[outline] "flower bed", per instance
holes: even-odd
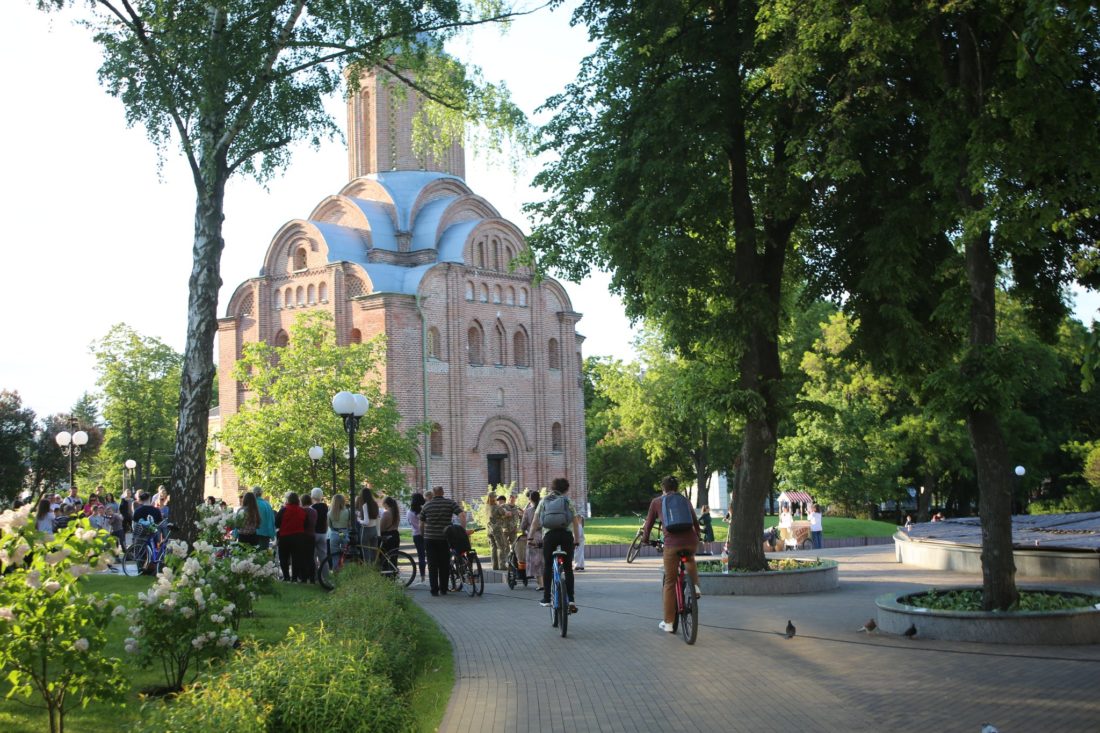
[[[989,611],[967,610],[981,594],[980,588],[958,587],[901,594],[887,594],[876,599],[878,628],[885,633],[900,634],[913,627],[917,638],[987,643],[1060,645],[1100,643],[1100,596],[1071,588],[1048,587],[1026,589],[1028,595],[1021,605],[1026,608],[1046,608],[1042,610]]]
[[[706,561],[700,564],[700,585],[704,594],[715,595],[778,595],[829,591],[836,589],[839,583],[838,564],[834,561],[825,559],[793,558],[769,559],[769,570],[761,571],[708,572],[704,568],[713,566],[722,567],[721,561]]]

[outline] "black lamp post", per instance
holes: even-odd
[[[133,459],[127,459],[124,464],[127,472],[127,488],[133,492],[135,489],[134,483],[135,479],[135,470],[137,466],[137,462]]]
[[[354,500],[356,494],[355,471],[355,449],[354,436],[359,424],[360,420],[369,408],[369,401],[364,395],[343,391],[336,394],[332,399],[332,405],[335,412],[343,418],[343,426],[348,436],[349,480],[350,499]]]
[[[1019,501],[1019,513],[1023,514],[1023,501],[1020,499],[1022,482],[1023,477],[1026,473],[1025,467],[1021,465],[1017,465],[1014,470],[1016,477],[1016,489],[1013,504],[1016,505]],[[1012,512],[1013,514],[1018,513],[1014,510],[1018,507],[1014,506]]]
[[[55,437],[55,441],[61,449],[64,456],[69,458],[69,487],[75,487],[75,481],[74,477],[76,457],[80,454],[82,446],[87,444],[89,437],[85,431],[76,430],[76,419],[72,418],[70,423],[75,432],[61,431]]]

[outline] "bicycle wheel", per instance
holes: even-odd
[[[144,543],[139,542],[137,543],[132,543],[124,550],[120,561],[122,572],[128,576],[135,576],[141,573],[141,562],[144,558]]]
[[[680,630],[686,643],[690,645],[695,643],[698,631],[698,604],[691,578],[685,576],[682,581],[683,607],[679,614],[680,618]]]
[[[449,583],[450,591],[455,592],[461,589],[463,585],[462,578],[464,573],[463,562],[458,558],[452,555],[449,572]]]
[[[475,588],[475,595],[480,596],[484,594],[484,577],[479,557],[475,554],[471,554],[467,561],[470,563],[469,576],[471,579],[471,583]]]
[[[317,579],[320,586],[326,590],[330,591],[335,589],[336,585],[336,570],[338,562],[338,556],[329,553],[321,563],[317,570]]]
[[[384,572],[392,578],[394,582],[407,587],[411,584],[416,576],[416,563],[408,553],[399,550],[395,550],[383,556]]]
[[[632,542],[628,550],[626,557],[626,562],[631,564],[640,552],[643,537],[641,529],[639,530]]]
[[[564,591],[564,587],[561,580],[556,580],[555,583],[556,588],[557,604],[556,610],[558,618],[558,624],[561,637],[565,637],[567,633],[568,620],[569,614],[569,604]]]
[[[141,566],[154,576],[159,575],[164,563],[165,548],[156,549],[151,545],[146,545],[144,556],[141,562]]]
[[[463,574],[462,578],[464,587],[467,593],[471,597],[477,596],[477,585],[475,580],[473,560],[468,557],[463,563]]]
[[[506,575],[506,582],[510,590],[514,590],[517,584],[517,577],[515,568],[513,564],[509,563]]]

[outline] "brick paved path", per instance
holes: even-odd
[[[864,620],[874,615],[873,599],[880,594],[911,587],[981,582],[976,577],[905,567],[894,562],[893,548],[871,547],[820,552],[841,562],[841,589],[831,593],[775,597],[703,597],[698,644],[689,648],[679,636],[660,632],[659,566],[657,560],[587,562],[587,572],[576,574],[580,613],[571,618],[568,638],[560,639],[534,589],[489,584],[482,599],[461,594],[432,598],[424,586],[413,585],[415,599],[443,626],[455,650],[456,682],[441,731],[750,731],[757,733],[928,731],[978,732],[983,722],[994,722],[1002,733],[1041,733],[1045,731],[1094,731],[1100,729],[1100,647],[1025,647],[914,640],[856,632]],[[790,617],[798,628],[797,638],[788,641],[781,633]]]

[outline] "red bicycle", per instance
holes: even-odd
[[[673,620],[673,632],[679,629],[686,643],[690,645],[694,644],[697,638],[699,610],[698,603],[698,596],[695,591],[695,587],[687,570],[686,558],[693,554],[688,550],[682,550],[678,552],[679,559],[677,581],[675,587],[675,591],[677,606],[677,613]]]

